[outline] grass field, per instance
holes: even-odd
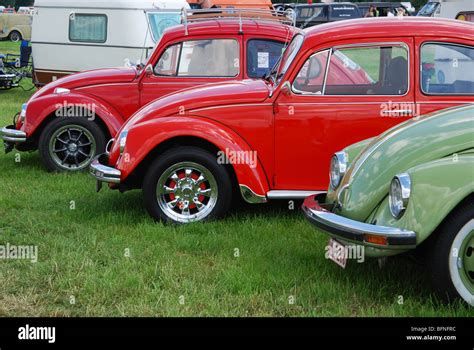
[[[361,264],[351,261],[345,271],[324,258],[326,238],[304,220],[298,204],[290,211],[287,203],[258,206],[247,206],[235,210],[224,220],[218,222],[180,226],[167,226],[153,222],[145,212],[139,190],[123,194],[106,190],[96,195],[92,178],[86,174],[47,174],[40,163],[37,152],[0,154],[0,245],[38,245],[38,263],[21,260],[0,260],[0,316],[301,316],[473,316],[473,310],[459,304],[448,306],[442,304],[432,295],[425,270],[404,257],[389,260],[382,270],[374,259]],[[32,92],[16,90],[0,91],[0,125],[6,125]],[[0,52],[15,48],[10,44],[0,42]]]

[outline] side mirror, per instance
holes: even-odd
[[[282,85],[281,89],[281,93],[286,96],[290,95],[291,93],[291,85],[289,81],[285,81]]]
[[[154,72],[153,66],[151,65],[147,65],[145,69],[145,76],[148,77],[152,76]]]

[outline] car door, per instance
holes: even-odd
[[[141,106],[168,94],[192,87],[220,81],[242,79],[242,67],[243,53],[241,36],[231,37],[221,36],[188,38],[169,44],[156,56],[156,61],[151,63],[145,72],[141,82],[140,102]]]
[[[440,38],[417,38],[415,43],[418,48],[417,67],[417,79],[416,100],[419,113],[424,114],[436,111],[437,110],[467,103],[474,103],[474,47],[470,41],[460,39]]]
[[[411,117],[414,109],[414,95],[413,70],[410,64],[413,60],[413,40],[409,38],[394,38],[388,41],[360,40],[356,42],[337,43],[333,46],[320,47],[307,54],[297,63],[301,66],[295,69],[275,100],[275,175],[273,181],[274,189],[297,190],[326,190],[328,185],[328,171],[330,160],[333,154],[351,144],[379,134],[390,127]]]

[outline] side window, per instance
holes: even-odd
[[[323,88],[324,80],[327,64],[329,54],[329,50],[327,50],[318,52],[313,55],[305,62],[293,83],[293,90],[298,93],[313,94],[319,95],[323,94]]]
[[[283,52],[285,44],[281,42],[266,40],[259,40],[253,39],[248,41],[247,46],[247,76],[253,78],[260,78],[266,75],[274,66],[277,63]]]
[[[423,93],[436,95],[455,94],[465,94],[474,95],[474,47],[451,44],[431,43],[427,43],[422,46],[421,51],[421,88]]]
[[[352,47],[332,50],[326,82],[325,91],[325,95],[403,95],[407,93],[408,89],[409,74],[408,65],[408,52],[406,48],[402,46],[373,46],[369,47]]]
[[[176,44],[167,48],[163,53],[155,66],[154,71],[156,75],[169,76],[176,76],[177,72],[180,55],[181,49],[181,44]]]
[[[72,42],[84,42],[101,43],[105,43],[107,39],[107,16],[98,14],[78,14],[72,13],[69,18],[69,40]]]
[[[184,42],[182,46],[178,71],[178,76],[185,77],[235,77],[239,75],[240,71],[240,60],[239,45],[238,41],[231,39],[213,39],[209,40],[200,40]]]

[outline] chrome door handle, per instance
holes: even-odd
[[[389,115],[412,115],[413,113],[413,111],[409,109],[406,109],[402,110],[386,110],[382,111],[382,115],[386,116]]]

